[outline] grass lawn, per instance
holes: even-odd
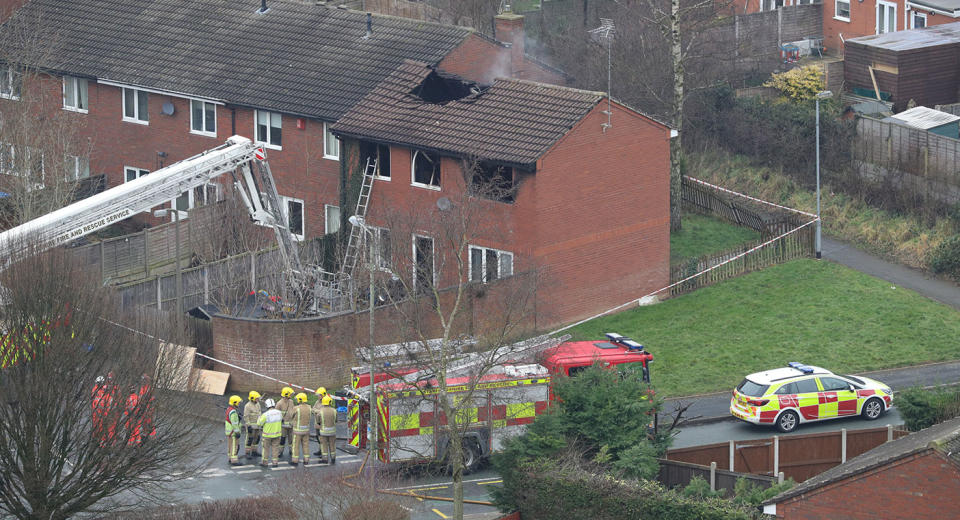
[[[641,307],[589,322],[570,331],[576,340],[602,338],[604,332],[617,332],[641,341],[656,358],[651,368],[652,381],[662,395],[675,396],[731,390],[749,373],[784,366],[791,360],[817,365],[837,372],[849,373],[960,358],[960,312],[891,284],[831,262],[802,259],[756,272],[648,307]]]
[[[670,260],[672,265],[684,260],[726,250],[749,241],[757,240],[761,237],[757,232],[751,229],[734,225],[722,220],[711,218],[697,214],[683,214],[681,232],[671,233],[670,243],[671,247]]]

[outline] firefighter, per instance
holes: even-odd
[[[262,414],[258,420],[258,424],[262,430],[262,450],[261,466],[267,466],[270,462],[273,467],[277,467],[279,458],[278,453],[279,440],[282,434],[282,424],[283,416],[281,412],[276,409],[276,405],[272,399],[266,399],[265,404],[268,410]]]
[[[327,395],[326,389],[324,387],[320,387],[315,390],[315,394],[317,395],[317,399],[311,410],[315,419],[315,433],[317,442],[322,448],[322,440],[320,434],[321,425],[320,422],[320,412],[322,405],[322,398]],[[322,458],[323,452],[318,447],[318,451],[313,454]]]
[[[302,392],[296,395],[295,400],[297,404],[291,409],[292,440],[291,447],[291,455],[290,464],[296,466],[302,454],[303,464],[308,466],[310,457],[309,446],[309,435],[312,421],[311,418],[312,413],[310,405],[307,403],[308,399],[306,394]]]
[[[124,427],[128,436],[127,441],[127,445],[141,445],[142,439],[144,414],[141,405],[139,394],[135,387],[131,389],[126,402],[124,414]]]
[[[280,438],[280,457],[283,457],[283,453],[286,442],[288,439],[292,442],[290,418],[290,413],[294,407],[292,399],[294,392],[292,388],[288,387],[284,387],[281,391],[281,399],[276,405],[277,410],[282,414],[282,432]]]
[[[99,439],[100,447],[105,447],[110,438],[106,435],[107,418],[112,402],[112,394],[107,384],[106,379],[102,376],[97,376],[92,392],[92,401],[91,405],[93,433],[95,437]]]
[[[141,411],[141,417],[144,430],[145,438],[156,437],[156,430],[154,424],[154,398],[152,392],[152,387],[149,376],[145,372],[141,378],[141,385],[138,394],[138,401],[143,408]]]
[[[322,398],[322,404],[319,415],[320,421],[321,451],[325,460],[321,461],[331,464],[335,464],[336,451],[336,429],[337,411],[332,407],[333,399],[331,396],[327,395]]]
[[[248,395],[248,402],[245,404],[243,414],[246,431],[245,454],[247,457],[254,456],[260,455],[256,450],[257,445],[260,443],[261,429],[258,421],[261,414],[261,407],[259,401],[261,395],[255,391],[250,391]]]
[[[228,456],[230,465],[241,465],[238,458],[239,442],[241,431],[239,413],[237,407],[242,401],[240,396],[234,395],[229,398],[229,405],[226,411],[225,422],[225,433],[228,443]]]

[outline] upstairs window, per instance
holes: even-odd
[[[89,159],[85,157],[67,155],[65,161],[65,177],[67,181],[71,181],[89,178],[90,174],[89,163]]]
[[[143,124],[148,124],[148,93],[141,90],[127,88],[123,88],[123,120]]]
[[[302,200],[288,197],[281,197],[288,228],[290,232],[294,235],[295,239],[300,241],[304,240],[305,231],[304,226],[304,204]]]
[[[340,143],[338,138],[330,131],[327,123],[323,123],[324,135],[324,158],[334,160],[339,160],[340,152]]]
[[[125,174],[124,178],[124,182],[129,182],[148,174],[149,172],[148,170],[139,168],[131,167],[125,167],[124,170]]]
[[[216,104],[199,100],[191,100],[191,132],[194,133],[215,137],[217,133],[216,122]]]
[[[439,155],[419,150],[414,150],[412,158],[412,184],[417,186],[439,190],[441,183],[441,163]]]
[[[16,100],[20,98],[21,94],[21,76],[14,66],[4,65],[0,67],[0,98],[3,98]]]
[[[256,141],[278,149],[282,148],[282,118],[281,114],[267,111],[255,110],[255,120]]]
[[[474,195],[493,200],[510,203],[514,202],[514,173],[513,168],[486,162],[481,162],[474,170],[471,186],[471,191]]]
[[[840,19],[844,21],[850,21],[850,0],[835,0],[835,18]]]
[[[514,257],[513,253],[489,248],[470,246],[469,250],[470,254],[470,263],[469,267],[470,277],[470,281],[484,283],[507,277],[513,275],[513,261]]]
[[[361,165],[366,165],[368,159],[378,161],[376,178],[386,180],[391,179],[390,166],[390,150],[389,146],[365,141],[361,141],[359,145],[360,149]]]
[[[63,109],[86,113],[88,110],[88,80],[86,79],[69,76],[63,76]]]

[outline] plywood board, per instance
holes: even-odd
[[[159,387],[179,391],[188,391],[197,348],[163,342],[160,346],[156,369],[155,380]]]
[[[196,384],[196,391],[216,395],[224,395],[230,374],[229,373],[212,371],[212,370],[197,369],[194,373]]]

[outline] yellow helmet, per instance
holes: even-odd
[[[290,397],[292,396],[294,392],[292,388],[288,387],[284,387],[281,391],[281,396],[284,397]]]
[[[255,402],[257,400],[261,397],[261,393],[260,395],[257,391],[250,391],[248,395],[248,399]]]
[[[315,390],[315,394],[322,396],[327,394],[325,387],[319,387]]]
[[[239,405],[242,401],[241,397],[237,395],[234,395],[229,398],[229,403],[231,406],[235,406]]]
[[[330,395],[325,395],[322,399],[322,405],[327,406],[331,405],[333,403],[333,399]]]
[[[297,394],[295,398],[298,403],[306,403],[308,399],[306,394],[302,392]]]

